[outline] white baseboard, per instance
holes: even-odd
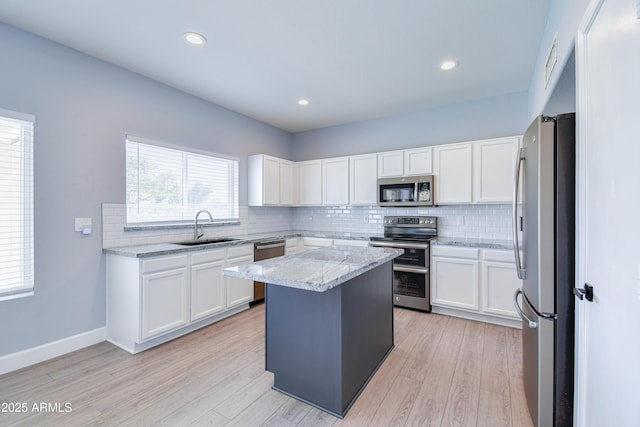
[[[0,357],[0,375],[51,359],[104,341],[106,340],[106,326],[83,333],[14,353]]]
[[[518,329],[522,329],[522,321],[519,319],[511,319],[479,313],[468,312],[464,310],[460,310],[444,307],[432,306],[432,313],[440,314],[472,320],[495,324]]]

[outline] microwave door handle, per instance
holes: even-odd
[[[521,165],[524,161],[526,157],[526,150],[523,148],[519,148],[514,173],[514,179],[512,199],[512,210],[513,244],[517,274],[519,279],[526,279],[526,271],[523,267],[520,255],[520,243],[518,237],[518,223],[517,212],[518,190],[519,190]]]

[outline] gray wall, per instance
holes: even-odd
[[[575,42],[575,36],[590,0],[552,0],[549,11],[546,28],[542,37],[529,89],[528,112],[529,121],[545,111],[545,107],[554,94],[558,81],[562,76],[565,66],[573,54]],[[550,50],[554,38],[557,38],[557,62],[546,86],[544,80],[545,64],[549,55]]]
[[[544,108],[543,114],[550,116],[554,116],[559,114],[572,112],[576,112],[576,85],[575,62],[575,56],[573,51],[572,51],[560,75],[547,103]]]
[[[527,116],[527,92],[520,92],[466,103],[425,110],[421,112],[386,118],[349,124],[294,134],[293,157],[296,161],[408,148],[523,134],[529,123]]]
[[[35,297],[0,302],[0,356],[105,326],[105,262],[101,250],[101,202],[125,202],[124,139],[125,133],[230,155],[241,158],[240,205],[246,204],[246,155],[264,152],[284,158],[291,158],[291,134],[282,131],[67,48],[0,23],[0,108],[36,115],[35,139]],[[73,231],[75,217],[93,217],[93,234],[85,237]]]

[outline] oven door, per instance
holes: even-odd
[[[431,311],[430,299],[429,268],[423,268],[410,267],[394,263],[393,285],[394,301],[394,305],[416,309],[424,311]]]
[[[428,267],[429,263],[429,244],[427,243],[399,242],[401,241],[371,241],[369,246],[386,247],[390,247],[404,251],[404,253],[394,259],[394,265],[399,266],[421,268],[423,269]]]

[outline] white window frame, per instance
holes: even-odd
[[[0,237],[0,251],[4,256],[0,257],[0,287],[0,301],[24,297],[34,295],[34,216],[33,163],[35,116],[33,115],[0,109],[0,119],[4,121],[15,122],[23,126],[21,138],[23,145],[20,155],[20,173],[19,190],[20,200],[17,204],[19,219],[12,218],[10,214],[3,217],[0,213],[0,229],[2,233]],[[0,197],[11,197],[12,189],[5,181],[0,187]],[[8,203],[5,208],[15,209],[17,207]],[[20,237],[16,239],[16,232]]]
[[[226,202],[229,207],[229,215],[221,216],[215,205],[205,203],[185,209],[182,219],[171,218],[157,219],[130,219],[130,210],[139,209],[139,203],[131,203],[127,199],[126,218],[125,230],[155,229],[162,228],[192,227],[196,213],[202,209],[210,210],[215,220],[210,222],[208,216],[204,215],[200,218],[203,225],[239,225],[239,174],[240,162],[238,158],[177,145],[130,135],[126,135],[125,142],[125,152],[127,152],[129,143],[140,144],[147,146],[178,151],[187,156],[192,155],[202,156],[234,163],[233,171],[235,175],[229,178],[229,185],[228,190],[230,195]],[[183,167],[183,180],[187,179],[188,172]],[[125,168],[128,168],[128,154],[125,153],[126,163]],[[183,187],[182,191],[183,201],[185,201],[184,193],[187,189]],[[127,196],[129,191],[129,184],[125,183]],[[129,171],[125,170],[127,177],[129,176]]]

